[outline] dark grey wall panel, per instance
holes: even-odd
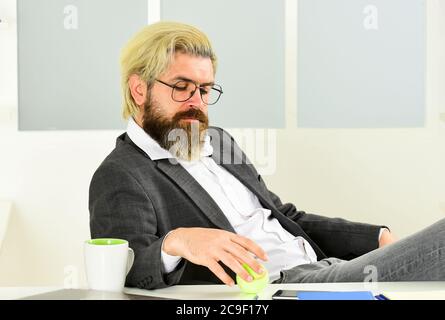
[[[425,53],[426,49],[425,0],[375,0],[371,1],[357,0],[298,0],[298,97],[297,114],[299,127],[318,128],[370,128],[393,127],[420,127],[424,125],[425,111]]]
[[[256,128],[283,128],[285,123],[284,86],[284,0],[227,0],[223,1],[195,0],[162,0],[161,5],[161,16],[163,20],[174,20],[192,24],[200,28],[208,34],[216,50],[219,60],[219,67],[217,75],[217,82],[223,86],[224,94],[218,104],[209,107],[210,121],[214,124],[226,127],[241,128],[251,127]]]
[[[147,20],[147,0],[124,1],[126,0],[70,0],[18,0],[18,43],[19,85],[19,130],[46,130],[55,129],[59,130],[82,129],[116,129],[125,127],[121,115],[121,96],[119,66],[119,56],[121,48],[133,34],[145,25]]]

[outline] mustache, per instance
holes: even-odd
[[[190,109],[188,110],[183,112],[179,112],[175,114],[172,120],[174,121],[172,122],[176,122],[182,119],[186,118],[190,118],[198,120],[201,122],[207,122],[207,117],[201,110],[197,109]]]

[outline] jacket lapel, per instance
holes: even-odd
[[[268,209],[274,210],[272,209],[276,207],[268,200],[268,196],[261,192],[258,179],[252,173],[247,166],[245,157],[241,150],[238,154],[232,147],[228,150],[223,150],[222,138],[219,136],[215,139],[212,135],[211,142],[214,151],[211,157],[216,163],[224,168],[239,180],[252,192],[257,196],[262,204]],[[224,158],[230,154],[230,158]]]
[[[251,172],[247,172],[247,168],[245,164],[244,165],[230,164],[225,164],[221,163],[221,165],[241,182],[253,193],[257,196],[261,203],[268,209],[272,210],[276,207],[266,198],[268,198],[260,189],[259,181],[253,176]]]
[[[233,228],[219,207],[205,190],[201,186],[179,163],[173,164],[168,159],[156,160],[156,162],[158,169],[171,178],[172,181],[185,192],[209,219],[217,226],[222,229],[235,232]]]

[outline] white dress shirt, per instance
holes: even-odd
[[[200,154],[200,159],[195,161],[177,160],[189,173],[208,193],[225,215],[236,232],[256,242],[267,254],[269,258],[268,262],[259,261],[269,270],[270,282],[280,278],[280,270],[291,268],[298,265],[312,263],[317,261],[317,256],[308,242],[303,237],[295,237],[282,227],[276,218],[271,215],[271,211],[262,207],[257,197],[236,178],[226,170],[220,166],[210,157],[213,151],[208,135]],[[140,148],[153,160],[172,158],[174,157],[168,150],[164,149],[130,118],[128,124],[127,133],[132,141]],[[162,251],[161,257],[165,272],[168,273],[174,270],[182,258],[169,255]]]

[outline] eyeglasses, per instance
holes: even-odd
[[[205,85],[201,86],[191,81],[185,80],[181,80],[172,85],[162,81],[158,79],[155,80],[159,82],[171,88],[172,88],[172,99],[177,102],[184,102],[190,99],[195,93],[198,88],[202,100],[204,104],[209,105],[213,105],[217,103],[223,91],[221,86],[216,84],[210,85]]]

